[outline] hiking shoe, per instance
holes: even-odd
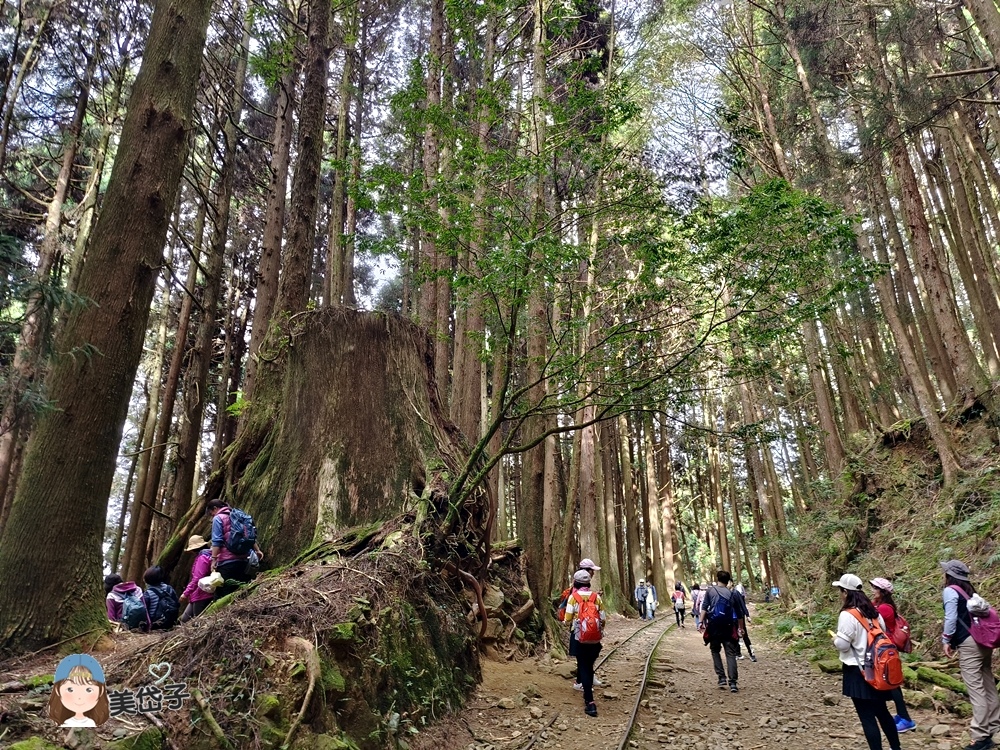
[[[719,689],[723,689],[723,690],[727,687],[727,683],[725,679],[720,679],[718,683],[718,685]]]
[[[573,686],[573,689],[582,692],[584,688],[581,682],[575,682]]]
[[[914,730],[916,725],[914,721],[905,719],[897,716],[895,723],[897,731],[900,734]]]
[[[595,676],[593,680],[593,685],[596,686],[603,686],[604,682],[599,679]]]
[[[597,711],[596,703],[590,701],[585,707],[585,713],[590,716],[594,717],[598,716]]]
[[[736,657],[738,661],[739,660],[743,660],[745,659],[745,655],[741,654]]]
[[[995,746],[991,736],[987,736],[965,747],[964,750],[989,750]]]
[[[752,662],[757,663],[757,659],[756,656],[751,654],[751,658],[750,656]]]
[[[729,689],[731,693],[739,693],[738,689],[737,684],[734,683],[729,685]]]

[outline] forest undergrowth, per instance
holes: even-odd
[[[967,414],[950,426],[964,466],[959,481],[949,489],[942,488],[939,463],[925,425],[919,420],[897,423],[878,440],[855,446],[844,477],[852,485],[842,500],[830,499],[801,520],[797,537],[780,542],[797,594],[787,607],[763,608],[757,625],[771,628],[792,652],[805,655],[826,670],[837,670],[837,657],[827,631],[835,628],[838,612],[835,591],[829,583],[845,572],[857,573],[865,582],[877,576],[893,581],[896,605],[911,627],[915,651],[905,656],[907,687],[915,691],[910,697],[917,704],[928,698],[937,706],[962,713],[967,710],[962,683],[948,678],[958,676],[957,662],[945,660],[940,643],[943,622],[941,561],[958,558],[968,563],[977,590],[993,604],[1000,602],[1000,553],[995,532],[1000,525],[1000,458],[995,449],[996,429],[983,414]]]

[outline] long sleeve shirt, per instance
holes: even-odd
[[[207,550],[202,550],[196,557],[191,569],[191,577],[189,582],[181,595],[189,602],[193,602],[206,600],[214,598],[214,592],[206,592],[199,588],[197,584],[200,579],[211,574],[211,553]]]
[[[957,647],[968,638],[971,625],[971,620],[964,597],[949,585],[943,589],[942,596],[945,617],[942,637],[942,643]]]
[[[868,643],[867,629],[850,611],[844,610],[839,614],[837,631],[833,640],[834,647],[838,650],[840,662],[849,665],[862,666]],[[877,623],[885,631],[884,621],[880,615]]]

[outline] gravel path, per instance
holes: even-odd
[[[851,701],[840,696],[840,677],[823,674],[803,658],[783,654],[781,645],[769,643],[751,629],[758,662],[740,660],[739,694],[719,690],[709,650],[689,622],[685,630],[672,629],[664,638],[651,666],[652,682],[642,702],[635,731],[626,747],[642,749],[677,747],[694,750],[782,750],[808,748],[819,750],[867,750]],[[530,742],[532,748],[587,748],[591,750],[617,750],[632,711],[651,639],[643,635],[634,640],[646,644],[647,650],[623,648],[597,672],[606,685],[594,689],[599,715],[594,719],[583,714],[582,694],[572,689],[571,663],[542,659],[508,663],[484,662],[484,681],[466,709],[443,724],[416,736],[409,745],[415,750],[524,750]],[[958,750],[968,743],[967,722],[951,715],[910,709],[918,730],[902,735],[903,749]],[[605,653],[644,623],[612,616],[605,638]],[[667,623],[665,618],[646,632],[659,634]]]

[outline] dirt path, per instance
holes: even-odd
[[[761,750],[799,748],[822,750],[859,750],[867,748],[851,703],[840,695],[840,676],[823,674],[801,657],[783,655],[781,646],[763,641],[761,633],[753,633],[758,661],[740,660],[739,694],[719,690],[709,650],[689,621],[686,630],[671,629],[663,639],[655,660],[660,668],[638,714],[638,726],[627,747],[643,750],[675,746],[691,750]],[[594,689],[600,715],[594,719],[583,714],[582,694],[572,689],[571,665],[546,659],[501,663],[484,661],[484,682],[461,714],[411,739],[411,750],[522,750],[533,741],[532,748],[586,748],[594,750],[617,750],[632,711],[646,656],[623,648],[597,672],[606,685]],[[968,741],[967,722],[952,716],[910,709],[918,730],[902,735],[903,749],[959,750]],[[605,653],[644,623],[612,616],[605,638]],[[667,619],[661,617],[650,630],[660,632]]]

